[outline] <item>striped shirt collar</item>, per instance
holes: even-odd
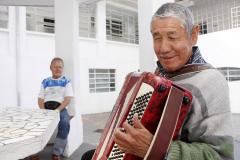
[[[206,64],[206,62],[203,58],[198,47],[197,46],[193,46],[192,50],[192,54],[187,63],[186,62],[186,66],[188,64]],[[161,62],[157,61],[157,65],[159,69],[160,73],[160,75],[165,77],[165,76],[167,73],[160,63]]]

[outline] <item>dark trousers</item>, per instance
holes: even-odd
[[[81,159],[82,160],[91,160],[95,151],[95,149],[91,149],[93,150],[90,150],[84,153]]]
[[[67,143],[67,137],[69,133],[70,127],[70,117],[65,107],[60,113],[60,120],[58,126],[58,132],[56,137],[54,141],[53,152],[53,154],[58,155],[62,155],[64,151],[65,147]],[[49,102],[45,102],[44,105],[45,109],[55,110],[59,105],[60,107],[60,103],[55,101],[47,101]]]

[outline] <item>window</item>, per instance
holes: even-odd
[[[205,34],[213,32],[225,30],[233,28],[240,27],[240,0],[191,0],[193,4],[189,6],[193,13],[195,22],[201,25],[203,29],[200,33],[201,34]],[[204,32],[204,28],[206,26],[206,32]]]
[[[240,68],[234,67],[220,67],[222,68],[218,68],[218,69],[225,77],[227,81],[240,81]]]
[[[107,20],[106,24],[107,26],[106,25],[107,29],[107,33],[112,34],[112,36],[121,37],[123,37],[122,32],[123,34],[122,29],[122,23],[121,21],[113,20],[109,21],[111,20]]]
[[[4,6],[0,6],[0,28],[8,28],[8,7]]]
[[[133,43],[137,44],[139,43],[138,34],[138,19],[137,10],[129,9],[123,9],[125,8],[121,6],[123,5],[122,3],[119,7],[116,3],[120,3],[120,1],[118,2],[110,3],[109,1],[106,6],[106,11],[107,9],[106,15],[107,19],[106,20],[106,29],[107,39],[110,40],[124,42],[129,43]],[[130,7],[125,7],[128,8]]]
[[[94,38],[96,37],[96,5],[87,5],[81,4],[79,7],[79,36],[83,37],[87,37]]]
[[[114,92],[116,90],[115,83],[115,69],[89,69],[89,89],[90,93],[107,92]]]
[[[26,19],[27,30],[32,31],[42,32],[49,33],[54,33],[55,20],[54,19],[54,8],[52,7],[26,7],[26,11],[27,21]]]
[[[44,21],[43,25],[45,32],[50,33],[54,33],[54,28],[55,20],[52,18],[53,19],[49,18],[44,18],[44,19],[43,23]]]
[[[231,8],[231,14],[232,24],[232,28],[235,28],[240,27],[240,6],[235,7]]]
[[[202,34],[207,34],[207,23],[205,22],[201,22],[203,23],[199,23],[199,29],[200,27],[199,33]]]

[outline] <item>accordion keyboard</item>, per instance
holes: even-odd
[[[138,115],[138,119],[142,120],[141,119],[148,104],[150,100],[154,90],[151,86],[145,83],[144,82],[141,86],[137,95],[130,110],[126,119],[126,120],[129,124],[133,126],[133,116],[136,112]],[[108,158],[108,160],[123,160],[125,153],[120,150],[117,145],[118,144],[114,144],[114,145],[110,154]]]
[[[141,119],[145,110],[150,99],[152,94],[152,91],[149,92],[148,92],[145,94],[141,95],[135,99],[134,105],[133,106],[128,115],[127,120],[128,123],[133,126],[133,116],[136,112],[138,115],[138,119]]]

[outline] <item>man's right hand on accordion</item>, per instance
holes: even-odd
[[[152,140],[153,136],[141,123],[139,119],[138,121],[138,115],[136,114],[134,114],[133,121],[133,126],[132,126],[126,122],[124,122],[122,128],[117,128],[115,131],[114,137],[114,141],[118,144],[119,149],[125,152],[126,153],[128,153],[144,158],[147,152]],[[124,128],[124,132],[123,130]]]

